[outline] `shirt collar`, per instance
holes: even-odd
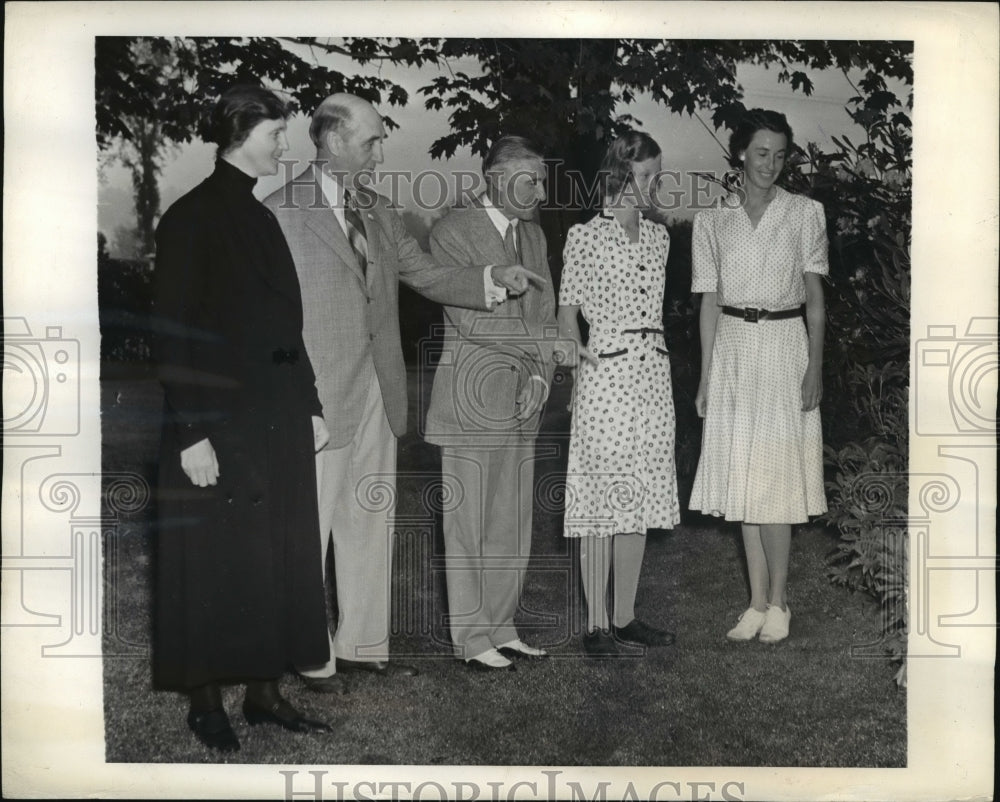
[[[332,208],[342,208],[344,204],[344,188],[340,181],[336,178],[330,175],[320,167],[317,167],[319,178],[320,186],[328,205]]]
[[[518,220],[507,218],[490,200],[487,194],[483,194],[481,198],[482,205],[492,223],[494,224],[502,239],[506,236],[508,226],[516,226]]]
[[[614,215],[610,207],[603,207],[599,217],[607,221],[607,224],[612,226],[620,238],[626,241],[630,241],[624,228]],[[641,212],[639,215],[639,225],[640,243],[642,240],[643,232],[648,226],[653,224]]]

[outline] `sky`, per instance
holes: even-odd
[[[413,186],[418,186],[424,200],[442,208],[454,202],[454,171],[479,171],[480,159],[463,147],[448,161],[432,160],[428,152],[433,141],[449,131],[448,110],[432,111],[424,109],[424,99],[416,91],[446,69],[435,66],[409,68],[386,65],[361,67],[342,56],[321,56],[320,63],[346,73],[378,74],[403,86],[410,93],[407,106],[380,108],[400,126],[385,139],[382,172],[407,172],[415,177],[433,170],[446,176],[444,183],[432,175],[401,183],[397,199],[404,209],[419,211]],[[745,90],[744,105],[773,109],[785,113],[799,143],[814,142],[825,150],[831,147],[830,136],[846,132],[855,137],[862,134],[846,114],[845,102],[856,93],[840,70],[808,71],[814,82],[814,93],[808,97],[777,81],[778,70],[743,64],[736,74]],[[617,112],[632,114],[663,149],[663,169],[682,172],[703,171],[724,172],[727,167],[722,149],[711,133],[711,110],[697,113],[704,124],[694,117],[675,114],[642,94],[630,104],[619,104]],[[102,168],[98,193],[98,227],[108,238],[112,255],[120,256],[116,234],[120,226],[135,226],[130,174],[114,162]],[[166,157],[160,181],[161,212],[211,172],[216,146],[198,141],[175,149]],[[288,121],[289,150],[284,158],[302,164],[315,154],[308,136],[308,119],[299,113]],[[288,175],[260,178],[254,193],[261,198],[278,188]],[[478,72],[478,61],[457,59],[450,64],[453,71]],[[695,211],[682,202],[670,215],[689,220]],[[714,132],[722,143],[728,141],[728,130]],[[900,85],[896,94],[903,100],[906,90]],[[449,190],[449,198],[441,197],[442,185]]]

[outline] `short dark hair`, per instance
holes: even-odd
[[[230,152],[245,142],[251,131],[263,120],[286,119],[290,111],[287,105],[274,94],[260,86],[249,84],[239,84],[227,89],[221,96],[212,111],[210,120],[209,139],[218,145],[220,155]]]
[[[540,148],[531,140],[525,137],[512,135],[502,137],[494,141],[483,160],[482,169],[484,176],[494,170],[498,164],[506,163],[511,161],[536,159],[543,160]]]
[[[729,139],[729,163],[732,168],[739,168],[742,164],[740,154],[745,152],[757,131],[766,130],[784,135],[786,139],[786,156],[791,154],[793,147],[793,132],[784,114],[759,108],[746,111]]]
[[[309,130],[310,137],[314,145],[318,148],[322,146],[323,141],[328,133],[332,131],[339,131],[350,123],[353,118],[351,110],[348,106],[337,103],[323,102],[316,110],[311,119]]]
[[[661,155],[661,149],[654,139],[644,132],[630,130],[613,141],[605,154],[598,174],[605,197],[616,197],[631,176],[633,162],[641,162]]]

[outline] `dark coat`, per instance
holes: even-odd
[[[220,159],[212,176],[174,203],[158,225],[153,318],[155,357],[165,397],[158,503],[157,600],[154,670],[158,686],[187,688],[213,681],[278,677],[289,664],[323,664],[328,658],[317,508],[311,415],[322,415],[310,362],[303,343],[301,294],[290,252],[274,217],[251,194],[256,180]],[[181,470],[179,452],[207,437],[216,452],[220,474],[218,485],[199,489]]]

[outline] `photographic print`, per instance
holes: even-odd
[[[995,215],[982,215],[936,143],[988,143],[989,61],[966,47],[962,56],[987,76],[976,84],[934,67],[956,47],[940,30],[971,31],[941,5],[905,20],[889,5],[834,6],[818,21],[806,5],[718,4],[721,16],[694,4],[563,4],[540,13],[521,3],[401,4],[232,5],[253,14],[186,22],[175,14],[96,3],[94,23],[75,31],[77,11],[61,5],[51,19],[74,65],[40,78],[70,97],[47,121],[8,100],[12,147],[32,148],[9,176],[5,216],[16,258],[5,282],[4,745],[25,773],[5,773],[5,788],[52,796],[57,785],[35,779],[45,753],[78,767],[61,779],[61,793],[339,798],[920,798],[988,793],[993,624],[996,335]],[[64,170],[53,229],[24,236],[52,167],[46,144]],[[995,209],[996,158],[983,147],[975,179]],[[970,3],[982,45],[996,41],[996,14]],[[44,15],[14,3],[14,34],[38,30]],[[8,75],[26,75],[38,57],[25,50]],[[966,760],[963,779],[927,768]],[[326,27],[337,35],[285,35]]]

